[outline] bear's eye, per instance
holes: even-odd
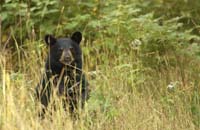
[[[74,55],[75,53],[74,48],[70,48],[71,53]]]

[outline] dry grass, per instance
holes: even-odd
[[[39,129],[46,130],[71,130],[75,129],[80,130],[198,130],[193,121],[194,119],[190,109],[193,90],[193,81],[184,81],[187,83],[183,87],[178,69],[171,71],[165,71],[161,72],[151,71],[152,75],[148,74],[146,70],[135,57],[135,55],[131,55],[128,57],[111,59],[113,57],[106,57],[113,63],[106,65],[94,62],[91,66],[96,69],[93,71],[87,71],[92,69],[87,64],[89,59],[95,61],[95,56],[86,55],[84,70],[86,70],[91,86],[91,96],[86,106],[85,110],[81,112],[80,120],[72,121],[68,113],[63,110],[59,101],[57,103],[58,109],[51,114],[47,114],[45,120],[40,120],[37,115],[38,105],[35,101],[33,93],[34,88],[39,81],[43,70],[45,53],[45,48],[41,47],[38,51],[37,43],[27,42],[28,49],[24,50],[20,49],[15,53],[19,57],[16,61],[12,58],[12,54],[5,50],[0,52],[0,76],[1,80],[0,89],[0,130],[35,130]],[[167,92],[167,81],[173,80],[176,81],[180,81],[177,88],[172,92]],[[14,68],[16,66],[20,67],[18,69]],[[171,79],[167,80],[170,75]],[[22,53],[24,57],[20,57]],[[87,45],[85,48],[91,46]],[[189,79],[189,77],[184,78]]]

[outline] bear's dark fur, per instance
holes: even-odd
[[[43,107],[42,113],[44,114],[50,100],[51,95],[54,90],[57,90],[57,94],[60,95],[64,96],[66,101],[69,105],[69,108],[70,112],[74,112],[77,107],[78,107],[78,103],[81,102],[81,106],[83,107],[84,106],[84,102],[88,99],[88,83],[85,76],[82,71],[82,54],[80,46],[79,46],[82,39],[82,34],[79,32],[74,32],[70,38],[60,38],[56,39],[51,35],[46,35],[45,37],[45,41],[49,49],[49,51],[45,66],[45,74],[39,85],[36,88],[36,96],[39,101],[40,101],[44,108]]]

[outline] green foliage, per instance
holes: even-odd
[[[37,70],[43,66],[46,55],[46,48],[42,41],[44,35],[48,33],[58,36],[66,36],[77,30],[83,32],[83,37],[82,47],[84,59],[84,68],[90,80],[92,92],[91,97],[88,103],[86,120],[84,126],[80,129],[146,129],[150,128],[159,129],[171,129],[169,128],[185,129],[184,126],[197,129],[200,129],[200,101],[199,89],[200,69],[200,50],[199,41],[200,1],[198,0],[136,0],[115,1],[109,0],[41,0],[5,0],[0,2],[1,22],[2,32],[1,30],[2,44],[5,48],[0,55],[0,70],[9,70],[9,73],[0,75],[6,80],[0,85],[0,98],[6,95],[1,91],[10,85],[5,86],[5,81],[9,81],[8,83],[14,86],[9,94],[18,91],[24,94],[21,89],[34,89],[33,83],[40,80],[39,74],[44,70]],[[176,84],[172,91],[168,91],[167,87],[171,82]],[[0,129],[5,120],[0,117]],[[155,121],[154,126],[160,125],[160,127],[154,127],[151,123]],[[29,105],[35,99],[30,99],[31,101],[27,101]],[[33,108],[33,102],[31,107],[25,106],[32,110]],[[143,128],[140,128],[140,124],[144,124]],[[131,125],[140,123],[134,127]],[[6,102],[0,100],[1,104]],[[150,116],[143,115],[143,112]],[[159,124],[163,118],[163,123]],[[35,117],[32,117],[33,123]],[[162,128],[163,125],[168,128]],[[188,117],[187,121],[184,117]],[[118,125],[122,122],[122,126]],[[149,128],[146,124],[150,124]]]
[[[173,18],[180,17],[179,22],[184,24],[182,29],[190,29],[192,28],[194,34],[196,34],[200,35],[199,30],[199,24],[200,16],[199,18],[200,10],[200,1],[198,0],[192,0],[194,1],[186,0],[152,0],[150,1],[142,0],[141,4],[139,4],[137,5],[143,9],[142,13],[148,13],[148,12],[153,10],[155,19],[156,18],[161,18],[160,22],[164,21],[162,20],[167,20]]]

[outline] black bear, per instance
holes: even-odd
[[[49,102],[51,98],[51,95],[54,90],[57,90],[58,95],[61,95],[65,97],[66,101],[69,105],[69,110],[73,113],[78,106],[79,101],[82,107],[83,107],[85,102],[88,98],[88,83],[84,74],[82,71],[82,52],[80,46],[79,46],[82,39],[82,34],[79,32],[74,32],[70,38],[60,38],[56,39],[51,35],[46,35],[45,37],[45,41],[49,49],[49,51],[45,66],[45,74],[43,78],[39,84],[36,88],[36,96],[43,106],[42,114],[44,114]]]

